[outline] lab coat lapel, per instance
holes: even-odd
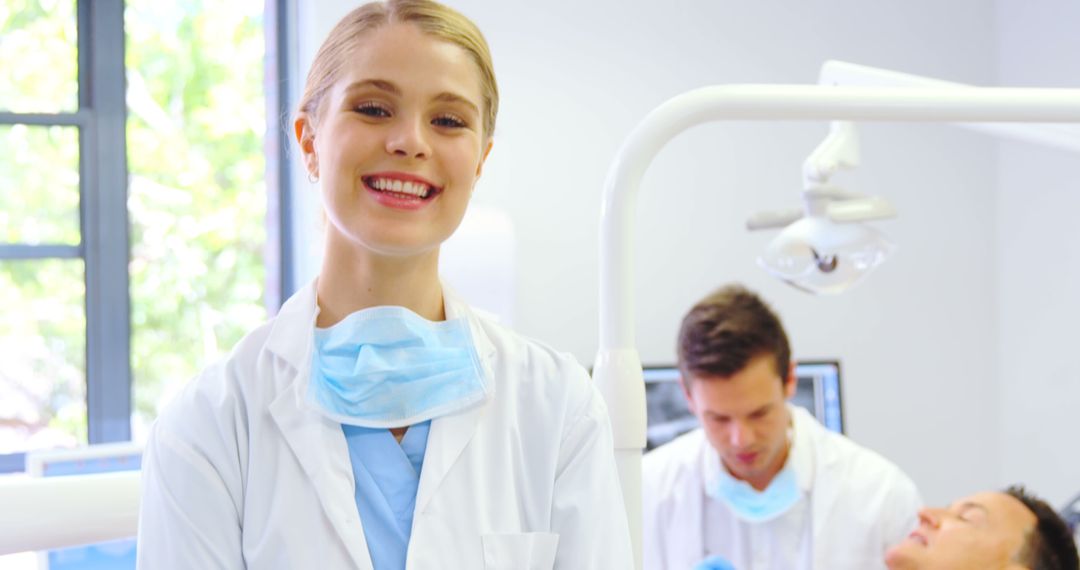
[[[356,566],[361,570],[373,570],[368,549],[355,503],[355,488],[346,440],[340,425],[325,418],[306,405],[303,397],[309,376],[313,334],[305,334],[301,331],[313,331],[316,312],[314,287],[313,283],[288,300],[280,311],[266,346],[292,368],[293,377],[277,395],[268,408],[272,417],[309,480],[327,517]]]
[[[302,466],[316,494],[325,513],[357,567],[363,570],[372,570],[372,565],[361,523],[355,504],[355,486],[346,442],[340,424],[327,420],[320,415],[296,405],[294,393],[284,392],[270,406],[270,412],[282,433],[289,447]]]
[[[444,300],[447,319],[461,317],[467,320],[488,387],[487,396],[482,402],[464,411],[433,419],[425,454],[418,490],[415,513],[424,512],[452,467],[475,433],[485,410],[495,395],[494,361],[496,351],[473,311],[444,284]]]
[[[803,409],[788,403],[787,405],[792,417],[793,427],[793,444],[789,461],[792,461],[798,483],[808,505],[803,534],[799,542],[800,553],[798,557],[800,568],[808,569],[828,567],[825,560],[814,560],[821,557],[819,553],[820,549],[814,548],[822,531],[820,524],[822,508],[816,508],[816,503],[821,500],[821,494],[815,486],[815,481],[819,480],[817,447],[814,435],[816,421]]]
[[[425,511],[441,484],[475,432],[486,406],[486,402],[465,411],[432,420],[430,431],[417,493],[416,512],[420,513]]]
[[[705,550],[705,538],[703,533],[705,525],[705,514],[704,487],[687,485],[672,490],[674,502],[672,511],[684,520],[676,521],[672,528],[674,532],[669,531],[666,536],[671,542],[670,552],[679,553],[680,563],[669,567],[674,568],[691,568],[700,561]],[[693,526],[685,529],[685,525]]]
[[[834,525],[830,524],[832,510],[835,502],[836,494],[843,491],[843,487],[832,470],[836,460],[829,447],[822,444],[824,429],[804,410],[789,404],[794,419],[798,445],[803,446],[801,461],[800,485],[810,496],[810,536],[803,539],[809,543],[810,552],[802,552],[803,560],[813,560],[805,563],[807,568],[825,568],[831,563],[830,553],[827,548],[819,548],[815,546],[824,543],[824,537],[834,531]]]

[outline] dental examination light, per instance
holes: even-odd
[[[785,227],[758,259],[758,264],[771,274],[804,291],[821,294],[840,293],[860,280],[884,260],[895,247],[884,236],[862,222],[894,217],[896,213],[891,204],[883,198],[852,193],[829,184],[830,175],[842,168],[853,168],[858,165],[859,153],[856,130],[853,124],[847,121],[833,121],[829,135],[804,162],[803,210],[756,213],[747,222],[747,229],[754,230]]]
[[[774,274],[799,287],[816,292],[832,292],[857,281],[884,258],[892,247],[864,222],[893,216],[892,208],[883,199],[854,195],[828,184],[828,178],[836,169],[855,165],[858,158],[853,129],[843,121],[943,122],[994,134],[1080,152],[1079,126],[1029,123],[1080,123],[1080,89],[975,87],[834,61],[824,63],[818,85],[727,85],[700,88],[674,97],[648,114],[623,143],[608,172],[602,197],[600,243],[600,322],[599,349],[594,364],[594,378],[607,404],[613,429],[615,453],[635,551],[636,568],[641,569],[641,455],[646,443],[645,391],[641,363],[635,344],[633,246],[637,195],[643,175],[660,149],[678,134],[700,123],[729,120],[785,121],[800,120],[833,121],[829,139],[813,153],[804,166],[804,206],[800,211],[762,214],[751,218],[750,228],[786,227],[759,262]]]

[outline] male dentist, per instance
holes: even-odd
[[[678,357],[684,391],[690,408],[703,426],[645,455],[643,471],[644,505],[644,565],[647,570],[681,570],[697,567],[713,568],[723,561],[740,570],[883,570],[886,548],[904,539],[914,528],[921,501],[914,483],[894,463],[821,426],[809,413],[788,403],[797,386],[787,336],[777,315],[754,293],[735,285],[721,288],[698,303],[683,319],[678,342]]]

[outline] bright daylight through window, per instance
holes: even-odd
[[[264,147],[267,114],[264,10],[269,3],[259,0],[128,0],[123,6],[124,66],[126,110],[126,154],[96,143],[87,134],[101,128],[100,103],[87,95],[98,63],[88,64],[102,34],[82,35],[91,10],[89,0],[4,0],[0,5],[0,460],[0,472],[21,470],[21,454],[31,450],[94,444],[94,422],[131,423],[131,439],[141,441],[161,406],[192,376],[232,347],[242,334],[266,319],[267,157]],[[93,286],[93,257],[88,255],[88,218],[99,215],[96,225],[128,228],[127,251],[111,252],[128,261],[130,323],[130,386],[127,378],[103,378],[101,388],[88,380],[88,346],[99,329],[88,323],[87,298]],[[108,162],[127,165],[126,211],[110,212],[97,205],[100,195],[124,190],[88,182]],[[131,394],[131,406],[114,417],[96,418],[87,398],[100,388],[105,394]],[[113,318],[111,307],[104,306],[100,319]]]

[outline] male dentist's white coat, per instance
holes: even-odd
[[[898,468],[880,455],[822,427],[806,410],[789,405],[792,416],[794,439],[790,456],[804,497],[794,509],[772,521],[752,525],[737,518],[727,506],[706,494],[705,487],[715,470],[722,468],[719,457],[699,428],[646,455],[643,470],[644,508],[644,570],[682,570],[691,568],[708,554],[724,556],[740,570],[884,570],[885,549],[904,539],[915,526],[921,501],[913,481]],[[707,527],[710,537],[703,536]]]
[[[246,337],[227,359],[205,371],[172,402],[155,424],[144,459],[143,494],[138,547],[139,567],[146,570],[192,569],[317,569],[372,568],[354,497],[354,481],[341,425],[326,419],[304,402],[316,311],[314,288],[310,285],[289,300],[276,318]],[[584,371],[572,358],[523,338],[473,313],[466,305],[446,295],[447,317],[467,317],[485,370],[495,385],[494,395],[476,408],[433,420],[419,487],[407,568],[608,570],[632,568],[629,534],[613,457],[610,427],[601,398]]]

